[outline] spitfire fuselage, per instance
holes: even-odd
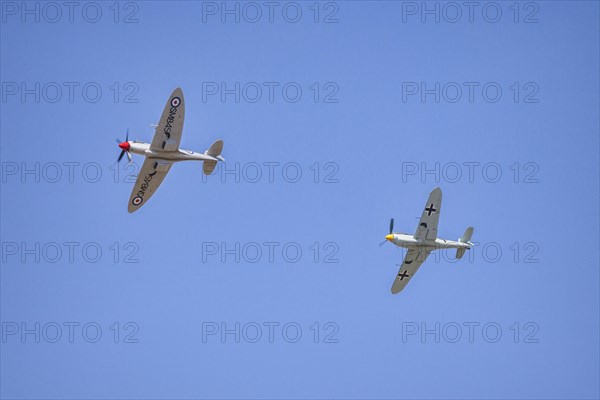
[[[201,153],[194,152],[189,150],[181,149],[174,151],[159,151],[150,149],[150,144],[141,142],[129,141],[130,148],[130,152],[144,156],[172,161],[173,162],[193,160],[200,161],[204,161],[208,160],[215,161],[219,161],[217,158]]]

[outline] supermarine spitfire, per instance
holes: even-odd
[[[160,185],[173,164],[180,161],[203,161],[203,172],[207,175],[211,174],[219,161],[225,161],[221,155],[223,140],[216,140],[203,154],[179,148],[182,134],[185,112],[183,92],[180,88],[176,88],[170,96],[164,109],[159,123],[155,127],[155,133],[151,143],[146,143],[135,141],[129,141],[128,132],[124,142],[117,140],[122,151],[118,158],[119,162],[126,153],[130,163],[132,159],[130,153],[146,156],[139,173],[128,203],[128,211],[131,213],[137,210],[148,201]]]
[[[437,238],[437,228],[441,209],[442,195],[441,189],[437,187],[430,194],[414,235],[393,232],[394,220],[391,218],[389,234],[384,239],[400,247],[407,248],[408,251],[392,286],[391,291],[394,294],[399,293],[405,287],[421,265],[426,259],[432,250],[442,249],[457,248],[456,258],[459,259],[463,256],[466,250],[470,249],[474,244],[470,242],[473,231],[473,227],[468,227],[462,237],[457,241],[453,241]]]

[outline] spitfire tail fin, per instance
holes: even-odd
[[[218,139],[212,144],[208,150],[206,150],[205,154],[216,158],[220,156],[222,151],[224,142],[220,139]]]
[[[210,146],[208,150],[205,151],[205,154],[210,156],[216,158],[221,161],[225,161],[221,154],[223,148],[223,144],[224,144],[223,140],[218,139]],[[203,173],[206,175],[210,175],[214,170],[217,164],[217,161],[208,160],[203,162]]]

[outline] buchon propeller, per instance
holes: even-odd
[[[117,139],[116,140],[120,149],[121,147],[121,152],[117,160],[119,163],[126,153],[130,163],[132,162],[132,158],[130,152],[130,144],[128,139],[129,133],[129,129],[127,129],[125,142]]]
[[[394,224],[394,220],[392,217],[390,221],[389,231],[389,235],[392,235],[393,231]],[[386,235],[386,239],[382,242],[379,245],[380,248],[382,246],[389,240]]]

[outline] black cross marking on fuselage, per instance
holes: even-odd
[[[434,208],[434,204],[432,202],[429,207],[424,210],[428,212],[428,216],[430,216],[432,213],[437,211],[438,210]]]
[[[406,272],[408,271],[404,271],[401,275],[399,272],[398,277],[402,278],[401,279],[401,281],[405,278],[406,278],[410,275]]]

